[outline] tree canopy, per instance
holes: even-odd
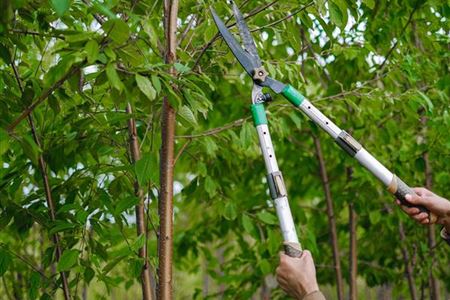
[[[132,298],[140,294],[140,275],[146,260],[138,252],[146,244],[153,290],[157,284],[160,177],[161,120],[164,97],[176,112],[173,215],[174,271],[174,298],[285,298],[274,279],[282,238],[265,179],[265,170],[250,112],[251,82],[219,35],[208,8],[212,5],[235,33],[230,5],[225,1],[180,1],[176,21],[176,62],[166,62],[164,1],[84,0],[5,0],[0,6],[0,259],[1,293],[9,299],[46,299],[63,297],[64,275],[72,298]],[[298,89],[325,114],[362,143],[377,158],[412,186],[427,186],[444,197],[450,197],[450,153],[449,76],[450,6],[447,1],[336,1],[243,1],[238,3],[253,34],[259,54],[271,76]],[[449,249],[439,240],[437,227],[430,230],[407,219],[381,184],[281,97],[274,95],[274,102],[266,107],[276,153],[288,190],[291,208],[302,246],[311,251],[317,265],[318,280],[329,297],[335,298],[336,279],[324,186],[330,186],[344,288],[348,294],[351,258],[357,259],[359,298],[367,298],[383,285],[396,298],[406,298],[433,293],[432,282],[437,282],[440,297],[450,291]],[[130,149],[129,118],[134,118],[140,157],[137,161]],[[146,230],[136,234],[135,208],[144,201]],[[324,182],[317,153],[321,152],[328,180]],[[351,235],[355,238],[357,253],[351,252]],[[55,207],[50,215],[49,196]],[[350,231],[350,219],[357,222]]]

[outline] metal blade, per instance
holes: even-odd
[[[210,9],[214,20],[222,36],[236,58],[250,76],[252,76],[253,71],[256,67],[252,56],[243,50],[239,44],[229,31],[225,24],[223,22],[218,16],[212,6]]]
[[[256,46],[252,37],[249,29],[246,23],[242,14],[236,4],[232,0],[233,11],[239,31],[241,36],[243,40],[244,47],[247,52],[252,55],[256,67],[260,67],[262,64],[257,51]]]

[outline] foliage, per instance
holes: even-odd
[[[0,24],[0,224],[0,274],[3,279],[2,293],[30,299],[48,299],[60,294],[59,271],[68,270],[71,291],[80,297],[84,287],[99,298],[109,298],[98,290],[99,282],[109,293],[117,288],[135,290],[142,264],[136,253],[143,243],[148,243],[151,262],[155,270],[158,217],[157,210],[161,102],[164,95],[177,110],[176,149],[179,154],[175,171],[175,295],[180,298],[224,295],[231,298],[246,299],[255,294],[263,285],[273,288],[270,280],[278,261],[281,237],[265,181],[265,172],[249,110],[251,83],[219,37],[207,7],[214,5],[220,16],[230,16],[231,12],[225,1],[181,1],[179,14],[177,78],[171,77],[164,62],[162,1],[82,1],[6,0],[2,5]],[[424,186],[424,153],[429,152],[435,193],[449,197],[446,187],[450,185],[449,142],[446,133],[450,131],[448,50],[450,6],[442,1],[297,1],[259,1],[244,1],[243,11],[251,15],[247,20],[258,46],[260,55],[272,76],[299,89],[327,115],[343,128],[351,128],[354,136],[381,161],[412,185]],[[411,253],[416,285],[427,288],[430,269],[449,291],[448,249],[441,245],[435,248],[437,264],[433,268],[425,230],[405,218],[377,181],[349,158],[327,136],[320,134],[333,194],[344,275],[348,279],[348,201],[354,201],[358,217],[357,226],[359,275],[369,287],[392,284],[395,297],[408,296],[401,246]],[[333,285],[332,258],[324,199],[312,137],[316,130],[303,116],[278,98],[268,108],[269,122],[280,166],[288,188],[291,206],[303,246],[311,250],[318,266],[319,283]],[[136,236],[133,209],[137,202],[133,189],[135,176],[146,192],[149,237]],[[134,108],[143,159],[132,166],[129,153],[126,106],[129,101]],[[26,107],[50,90],[50,96],[32,112],[42,147],[37,146],[25,119],[10,133],[8,127]],[[41,154],[47,163],[53,197],[56,204],[56,222],[50,219],[38,163]],[[56,264],[51,235],[60,234],[64,251],[60,262]],[[10,64],[17,67],[25,92],[20,90]],[[406,241],[400,242],[398,228],[401,220],[407,233]],[[344,174],[350,165],[355,170],[350,183]],[[201,284],[207,273],[211,281],[208,292]],[[284,297],[276,288],[271,294],[275,297]],[[69,76],[59,88],[55,88],[60,79]],[[428,119],[425,125],[420,121],[421,116]],[[184,281],[188,273],[193,282]]]

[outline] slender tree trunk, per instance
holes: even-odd
[[[260,298],[258,299],[265,300],[269,300],[270,298],[271,293],[270,289],[267,285],[264,277],[260,292]]]
[[[334,214],[332,198],[325,163],[322,152],[320,141],[318,137],[313,136],[317,156],[319,161],[320,173],[321,178],[325,195],[327,207],[327,213],[329,221],[329,228],[331,237],[331,241],[333,254],[334,264],[336,279],[337,293],[337,297],[339,300],[343,300],[343,296],[344,292],[339,250],[337,235],[336,223]]]
[[[357,300],[357,259],[357,238],[356,234],[357,216],[354,207],[354,203],[350,202],[348,207],[349,211],[349,216],[350,238],[350,244],[349,261],[350,271],[349,298],[351,300]]]
[[[134,187],[135,195],[139,198],[139,202],[135,208],[137,236],[145,235],[145,243],[139,250],[139,257],[143,259],[144,263],[141,273],[141,278],[142,294],[143,300],[149,300],[153,299],[153,293],[151,283],[150,265],[148,260],[147,251],[147,225],[145,215],[145,195],[136,178],[135,180]],[[141,157],[138,138],[137,136],[136,123],[133,117],[128,120],[128,127],[130,142],[130,151],[133,164],[137,162]],[[130,103],[128,102],[126,110],[128,114],[132,114],[132,108]]]
[[[222,267],[224,263],[224,251],[223,247],[222,247],[218,249],[216,253],[219,264],[218,266],[217,273],[220,277],[223,277],[224,275],[224,271],[223,273]],[[220,283],[219,287],[218,285],[218,299],[225,299],[225,290],[226,288],[224,284],[223,283]]]
[[[209,283],[208,266],[208,262],[206,258],[203,258],[202,261],[203,261],[202,266],[203,264],[203,272],[202,285],[203,287],[202,292],[203,298],[206,298],[208,296],[209,292]]]
[[[436,266],[435,249],[436,245],[435,228],[435,224],[430,224],[427,229],[428,241],[429,253],[431,260],[431,266],[429,269],[429,275],[430,297],[431,300],[440,300],[439,289],[439,282],[434,276],[433,272]],[[431,165],[429,159],[429,152],[424,152],[422,156],[425,164],[425,187],[430,190],[432,189],[432,170]],[[424,116],[421,117],[421,122],[423,126],[424,135],[425,135],[427,118]]]
[[[353,199],[349,199],[348,209],[349,211],[349,272],[349,300],[357,300],[357,237],[356,233],[357,221],[357,215],[355,210],[354,205]],[[347,169],[347,180],[349,183],[352,179],[353,172],[353,168],[349,167]]]
[[[50,184],[49,179],[47,173],[47,167],[46,163],[42,154],[39,154],[38,158],[38,162],[39,170],[41,174],[43,181],[43,185],[50,218],[53,223],[56,219],[56,211],[54,202],[52,197]],[[42,150],[42,146],[36,130],[32,116],[31,112],[27,117],[28,121],[32,134],[34,140],[37,146]],[[71,299],[69,286],[67,277],[65,272],[60,272],[63,288],[63,292],[65,300],[69,300]],[[55,254],[56,260],[58,263],[62,254],[62,249],[60,243],[60,239],[59,235],[55,233],[52,237],[52,239],[55,245]],[[21,93],[23,94],[24,90],[20,78],[18,71],[14,63],[11,63],[12,68]]]
[[[406,238],[404,230],[403,224],[400,220],[399,227],[399,232],[401,244],[401,251],[402,253],[405,266],[405,271],[409,288],[410,294],[412,300],[417,300],[417,294],[414,279],[414,275],[413,269],[407,248],[404,245]]]
[[[163,100],[161,131],[162,144],[161,149],[159,211],[160,220],[159,239],[158,238],[159,262],[158,274],[159,279],[158,298],[163,300],[172,299],[172,266],[173,244],[173,190],[174,146],[175,124],[176,114],[174,108],[170,105],[167,96]],[[166,41],[165,63],[172,64],[176,59],[176,47],[177,43],[176,38],[177,22],[178,4],[178,0],[164,0],[164,25]],[[175,69],[171,66],[170,73],[175,76]]]

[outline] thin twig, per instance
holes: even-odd
[[[36,107],[44,101],[57,89],[62,86],[67,79],[68,79],[80,69],[80,65],[72,66],[69,70],[61,79],[54,83],[51,87],[44,91],[38,99],[30,105],[22,112],[20,116],[13,121],[7,128],[7,131],[11,134],[14,130],[17,125],[24,119],[29,116]]]
[[[251,118],[249,117],[245,118],[242,118],[234,121],[221,127],[211,129],[206,131],[202,133],[189,135],[183,135],[175,136],[176,139],[180,139],[182,138],[187,139],[191,139],[213,135],[232,128],[241,126],[244,122]]]
[[[250,30],[252,32],[259,31],[263,29],[272,27],[294,16],[314,4],[315,3],[311,2],[306,5],[298,9],[284,17],[280,19],[266,25]]]
[[[381,65],[380,64],[376,71],[381,71],[383,70],[388,59],[390,57],[394,50],[397,46],[406,29],[412,20],[412,17],[419,7],[419,2],[421,1],[417,1],[416,4],[410,14],[408,19],[406,23],[402,29],[400,34],[398,38],[394,44],[389,50],[385,56],[385,58]],[[377,73],[379,72],[375,72],[375,74]]]
[[[53,35],[49,33],[44,33],[33,31],[17,29],[15,29],[10,30],[10,31],[16,34],[30,35],[35,36],[47,37],[60,39],[65,40],[65,37],[62,35]]]
[[[183,145],[175,157],[174,162],[173,164],[176,165],[176,163],[186,148],[192,141],[192,139],[188,139]]]
[[[27,265],[33,270],[38,273],[44,278],[47,280],[51,281],[54,285],[56,283],[50,278],[42,271],[37,267],[35,266],[25,258],[18,254],[7,248],[5,244],[1,243],[0,242],[0,247],[4,250],[8,252],[20,260]]]

